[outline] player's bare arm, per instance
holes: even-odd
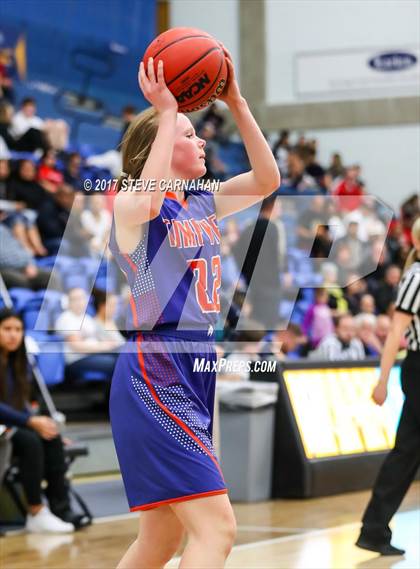
[[[178,106],[175,98],[166,86],[162,61],[158,62],[157,74],[155,74],[153,59],[149,58],[146,74],[143,62],[141,61],[138,76],[139,85],[145,97],[155,108],[159,117],[159,124],[156,136],[142,172],[141,178],[145,183],[150,180],[155,180],[157,185],[162,180],[168,179],[173,148]],[[164,192],[139,190],[133,185],[131,190],[129,183],[127,190],[119,192],[115,200],[114,212],[116,224],[117,240],[122,251],[133,250],[141,238],[142,224],[156,217],[159,213],[165,196]]]
[[[250,110],[246,101],[242,96],[236,78],[231,56],[227,49],[223,47],[229,71],[229,77],[227,85],[219,98],[227,104],[237,126],[245,146],[252,169],[248,172],[241,174],[221,183],[219,192],[215,194],[216,212],[219,219],[244,209],[262,200],[274,192],[280,186],[280,173],[272,152]]]

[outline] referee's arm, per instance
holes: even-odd
[[[381,358],[381,368],[379,381],[372,394],[372,398],[378,405],[382,405],[385,401],[387,396],[387,388],[390,371],[395,361],[399,348],[402,335],[410,324],[419,307],[420,299],[420,274],[413,274],[404,279],[401,284],[396,302],[395,310],[392,321],[391,328],[385,343]]]
[[[380,382],[384,382],[387,386],[390,371],[394,363],[399,350],[402,336],[405,330],[409,325],[414,315],[396,309],[394,313],[390,330],[385,343],[381,358],[381,365]]]

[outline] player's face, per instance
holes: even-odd
[[[205,140],[198,137],[190,120],[183,114],[178,112],[177,119],[176,130],[171,167],[174,177],[182,179],[193,179],[198,178],[204,175],[206,171],[205,162],[205,152],[204,148],[206,144]]]

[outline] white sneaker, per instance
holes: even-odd
[[[28,533],[65,533],[74,532],[74,528],[73,524],[63,521],[52,513],[47,506],[43,506],[41,510],[35,515],[27,514],[26,529]]]

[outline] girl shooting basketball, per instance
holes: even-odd
[[[220,234],[217,223],[222,218],[257,203],[277,189],[280,183],[279,171],[271,151],[239,90],[229,52],[222,45],[230,76],[221,98],[229,107],[244,142],[252,169],[220,184],[218,193],[186,191],[183,196],[173,192],[120,191],[116,196],[110,247],[131,288],[131,310],[128,316],[128,329],[133,331],[116,364],[111,388],[110,413],[114,439],[130,509],[141,512],[138,536],[120,561],[118,568],[162,568],[177,551],[186,532],[188,540],[179,567],[223,567],[235,539],[235,520],[224,479],[212,445],[212,430],[215,383],[215,372],[193,372],[194,358],[216,361],[214,330],[220,308]],[[148,59],[147,68],[141,63],[139,73],[139,86],[151,106],[132,122],[122,143],[124,177],[129,180],[155,180],[158,189],[162,181],[193,180],[205,175],[205,141],[198,138],[189,119],[178,111],[178,103],[165,83],[163,62],[159,61],[156,74],[153,59]]]

